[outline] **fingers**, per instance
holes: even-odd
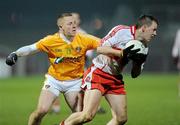
[[[145,62],[146,61],[147,55],[143,54],[142,54],[136,53],[138,54],[135,54],[128,58],[130,59],[137,63],[137,64],[141,64]]]
[[[10,66],[14,65],[15,64],[11,58],[7,58],[6,60],[6,64]]]
[[[18,58],[16,54],[17,53],[13,53],[9,54],[9,55],[6,59],[6,64],[10,66],[14,65],[16,62]]]
[[[129,51],[135,46],[133,45],[132,45],[128,47],[127,46],[126,50]]]
[[[136,50],[131,50],[130,52],[131,54],[135,54],[141,50],[139,49],[134,49]]]

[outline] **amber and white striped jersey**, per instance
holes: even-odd
[[[80,78],[83,76],[85,60],[85,55],[87,50],[94,49],[98,47],[100,39],[90,35],[77,33],[72,42],[68,41],[62,34],[55,33],[57,34],[47,36],[36,43],[36,47],[41,51],[47,52],[50,63],[50,66],[48,70],[48,74],[49,74],[58,80],[70,80]]]
[[[130,26],[119,25],[115,27],[101,40],[101,46],[110,46],[115,49],[124,49],[127,42],[134,39],[134,35],[136,28],[135,30],[135,26]],[[95,58],[93,59],[93,63],[95,67],[99,68],[103,71],[113,75],[117,75],[121,73],[124,67],[121,66],[120,59],[117,57],[111,57],[106,55],[100,54]]]

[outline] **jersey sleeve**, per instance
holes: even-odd
[[[48,37],[45,37],[37,42],[35,43],[38,50],[39,49],[41,51],[48,53],[49,46],[51,45],[52,37],[50,36],[46,36]]]
[[[110,32],[102,39],[100,43],[101,43],[101,46],[108,46],[115,47],[115,48],[120,45],[124,44],[124,42],[133,38],[131,34],[130,33],[130,27],[122,25],[117,25],[119,26],[116,26],[110,30]]]
[[[87,34],[85,35],[86,37],[85,38],[87,42],[86,41],[87,46],[87,50],[96,49],[100,44],[100,38]]]
[[[117,37],[118,39],[118,33],[114,30],[118,27],[117,26],[113,28],[112,28],[108,34],[100,41],[101,46],[112,46],[119,41],[118,40]]]

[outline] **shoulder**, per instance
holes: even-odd
[[[118,25],[114,27],[113,27],[108,34],[109,36],[114,37],[112,36],[123,34],[123,35],[127,33],[130,33],[130,27],[125,25]]]
[[[111,31],[116,32],[124,30],[130,30],[130,26],[122,25],[118,25],[114,27],[111,29]]]
[[[48,34],[45,38],[44,36],[44,39],[50,39],[48,40],[54,39],[58,39],[59,38],[59,34],[57,33],[49,35]]]
[[[124,25],[118,25],[114,27],[113,26],[112,30],[117,31],[125,29],[130,29],[130,26]]]
[[[56,33],[52,35],[48,35],[38,41],[37,44],[50,45],[56,42],[57,40],[58,42],[60,38],[58,34],[59,33]]]
[[[45,42],[47,42],[54,43],[52,42],[62,41],[62,39],[58,33],[54,33],[56,34],[48,35],[39,41]]]

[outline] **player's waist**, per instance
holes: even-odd
[[[57,82],[58,84],[58,82],[65,83],[65,84],[69,82],[69,83],[72,82],[76,82],[74,81],[78,82],[76,81],[82,81],[82,78],[79,78],[67,80],[61,80],[57,79],[53,76],[47,73],[46,75],[45,73],[45,77],[49,79]]]
[[[83,74],[83,72],[75,73],[58,73],[50,71],[48,71],[48,74],[54,77],[55,79],[64,81],[65,80],[69,80],[78,79],[82,78]]]
[[[115,65],[112,63],[106,62],[102,62],[97,60],[93,60],[93,65],[98,68],[102,70],[104,72],[108,73],[112,75],[117,75],[121,74],[123,68],[121,67],[119,66],[121,65]]]

